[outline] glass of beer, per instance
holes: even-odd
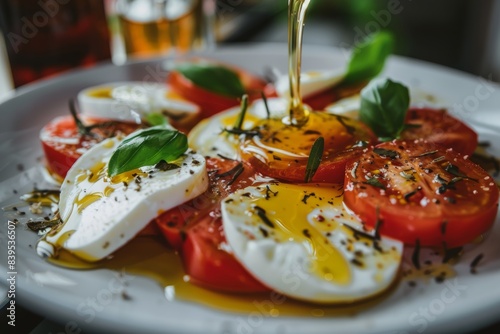
[[[214,40],[215,0],[116,0],[115,11],[119,19],[120,29],[125,51],[127,57],[147,57],[175,53],[185,53],[192,50],[197,50],[210,48],[215,44]]]
[[[91,65],[102,60],[107,60],[111,58],[109,30],[103,0],[1,0],[0,5],[0,25],[3,33],[14,84],[17,87],[40,78],[55,74],[72,68]]]

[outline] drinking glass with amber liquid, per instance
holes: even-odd
[[[215,0],[116,0],[115,9],[119,19],[121,35],[123,39],[124,46],[127,57],[146,57],[171,53],[184,53],[189,51],[209,48],[214,45],[213,27],[215,11]]]

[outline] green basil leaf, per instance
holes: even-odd
[[[373,177],[364,182],[363,183],[376,187],[381,189],[385,189],[385,187],[377,178]]]
[[[168,122],[165,116],[164,116],[160,113],[150,113],[146,115],[146,120],[149,124],[153,126],[160,125],[164,125],[168,124]]]
[[[309,183],[313,177],[320,165],[324,150],[324,137],[318,137],[313,144],[309,156],[306,168],[305,183]]]
[[[245,94],[245,89],[237,73],[227,67],[201,63],[184,63],[174,68],[197,86],[201,87],[209,91],[225,96],[238,98]]]
[[[400,83],[394,82],[389,79],[377,79],[370,82],[361,92],[361,103],[359,115],[361,121],[370,126],[376,135],[384,140],[391,140],[397,138],[405,127],[404,123],[410,100],[408,88]]]
[[[381,148],[374,148],[373,152],[378,155],[382,157],[386,157],[388,158],[395,159],[399,157],[399,153],[397,151],[389,150]]]
[[[240,107],[240,112],[237,119],[233,129],[242,130],[242,128],[245,117],[248,107],[248,95],[246,94],[244,95],[243,95]]]
[[[379,74],[383,68],[386,60],[392,51],[393,47],[393,37],[389,32],[383,31],[378,32],[378,33],[370,35],[365,42],[355,47],[352,54],[346,75],[342,81],[342,84],[354,84],[370,80]]]
[[[155,165],[163,160],[167,162],[175,160],[181,156],[188,149],[187,136],[180,132],[166,127],[162,125],[153,127],[138,131],[127,137],[117,148],[111,157],[108,167],[108,175],[111,177],[141,167]]]

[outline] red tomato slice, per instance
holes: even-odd
[[[186,231],[186,238],[182,250],[182,258],[186,272],[190,277],[191,282],[205,287],[210,289],[233,292],[251,292],[268,291],[269,289],[264,286],[252,276],[248,272],[235,258],[234,255],[226,250],[229,248],[224,235],[221,218],[207,216],[197,224]]]
[[[250,163],[256,170],[264,175],[281,180],[292,182],[304,182],[309,155],[314,141],[320,136],[324,138],[324,149],[320,164],[311,182],[338,183],[343,183],[345,168],[347,163],[356,159],[368,145],[376,142],[376,138],[368,127],[360,122],[341,116],[315,112],[311,114],[308,122],[302,127],[286,125],[279,119],[264,120],[256,127],[260,134],[245,142],[242,148],[244,159]]]
[[[181,251],[184,242],[186,238],[186,231],[190,228],[195,225],[205,217],[210,215],[210,213],[218,208],[220,204],[220,200],[210,188],[209,190],[202,195],[179,206],[165,212],[158,216],[154,221],[165,238],[171,247],[177,251]]]
[[[450,149],[444,151],[440,146],[421,140],[416,141],[394,141],[381,144],[361,156],[360,160],[350,163],[346,169],[344,189],[344,202],[363,222],[372,227],[379,225],[379,232],[409,244],[415,244],[418,239],[421,246],[442,246],[444,242],[447,248],[457,247],[468,243],[487,231],[493,224],[498,211],[499,192],[494,180],[481,168],[462,155]]]
[[[219,112],[239,105],[241,97],[230,97],[221,95],[210,91],[204,88],[195,85],[194,83],[179,72],[175,71],[170,72],[167,78],[167,82],[174,92],[183,97],[183,98],[200,106],[202,118],[209,117]],[[238,75],[249,96],[249,100],[252,101],[261,98],[262,91],[267,97],[276,96],[274,87],[258,77],[242,69],[231,67]]]
[[[50,171],[63,178],[65,177],[67,172],[84,151],[102,140],[118,134],[126,135],[138,129],[140,125],[132,123],[116,122],[101,128],[95,128],[91,131],[96,136],[83,136],[79,134],[76,124],[72,116],[68,115],[55,118],[44,127],[40,133],[40,138],[45,156],[47,165]],[[89,120],[85,120],[85,124],[95,124],[106,121]]]
[[[465,155],[472,155],[477,147],[478,141],[478,137],[475,131],[459,120],[450,115],[445,109],[417,108],[413,108],[408,111],[406,119],[406,124],[412,125],[401,133],[401,139],[417,139],[424,138],[428,142],[442,145],[445,148],[452,148],[456,151]]]
[[[181,253],[186,272],[194,283],[216,290],[236,292],[255,292],[269,290],[251,276],[234,257],[226,243],[220,219],[220,203],[228,194],[252,184],[255,172],[248,164],[228,159],[208,158],[207,163],[207,168],[210,179],[210,187],[204,194],[182,205],[163,213],[154,220],[167,241],[173,248]]]

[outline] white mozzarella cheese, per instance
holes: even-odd
[[[283,184],[275,184],[247,187],[227,197],[222,204],[222,215],[225,234],[228,242],[237,258],[249,272],[264,284],[285,295],[302,300],[323,303],[338,303],[351,302],[373,296],[387,289],[396,278],[402,257],[403,246],[401,242],[385,238],[379,239],[368,237],[361,232],[353,232],[353,227],[362,231],[360,224],[343,208],[341,192],[338,185],[306,186]]]
[[[239,159],[239,150],[240,140],[236,137],[223,132],[224,129],[233,127],[240,111],[240,107],[235,107],[222,112],[210,118],[204,120],[194,127],[189,134],[189,143],[192,148],[205,156],[215,157],[221,155],[233,159]],[[246,130],[252,129],[261,120],[266,119],[267,113],[265,103],[261,100],[257,100],[248,108],[242,128]],[[269,98],[267,103],[271,117],[277,118],[286,116],[288,103],[285,99],[277,98]]]
[[[307,97],[323,91],[336,85],[341,82],[345,75],[345,71],[342,67],[338,69],[329,71],[313,71],[301,73],[300,89],[302,97]],[[286,98],[290,98],[290,85],[288,76],[280,76],[276,83],[276,90],[279,96]]]
[[[139,122],[150,113],[161,113],[179,120],[185,120],[197,118],[201,109],[195,104],[180,98],[171,92],[168,86],[164,84],[140,82],[117,82],[91,87],[81,91],[78,95],[78,100],[82,115],[91,117],[111,119],[134,122]]]
[[[78,160],[69,171],[61,187],[61,199],[59,205],[61,218],[64,223],[55,233],[50,233],[39,245],[42,252],[51,246],[65,248],[79,257],[89,261],[95,261],[106,257],[130,240],[154,218],[162,212],[177,206],[203,193],[208,187],[208,181],[205,160],[201,155],[189,152],[174,162],[179,168],[164,171],[154,166],[142,167],[133,171],[120,174],[111,178],[107,176],[107,163],[121,140],[112,137],[93,147]]]

